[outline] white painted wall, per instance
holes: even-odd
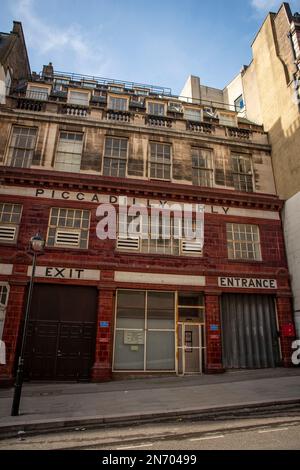
[[[283,217],[285,236],[285,240],[288,259],[290,273],[292,278],[292,286],[294,298],[294,305],[295,319],[298,337],[300,339],[300,191],[286,202]]]

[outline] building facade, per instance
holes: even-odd
[[[281,219],[282,202],[276,194],[268,136],[262,127],[239,117],[238,112],[223,104],[181,99],[165,88],[55,72],[51,63],[40,74],[33,74],[25,80],[16,80],[0,109],[0,172],[1,178],[0,235],[1,337],[6,347],[6,363],[0,366],[0,382],[9,384],[13,379],[18,352],[32,260],[28,247],[31,236],[40,231],[46,243],[44,251],[38,258],[26,345],[26,378],[34,380],[107,380],[125,375],[211,373],[233,368],[260,368],[291,364],[291,343],[295,336],[289,279]],[[174,214],[170,216],[170,238],[162,238],[161,218],[157,221],[158,238],[116,235],[116,239],[100,239],[97,228],[103,219],[102,204],[109,204],[118,212],[133,205],[144,205],[147,213],[154,204],[163,212],[173,203],[180,208],[185,204],[201,205],[204,212],[204,243],[173,236]]]
[[[248,65],[243,67],[240,73],[222,90],[215,90],[201,85],[198,77],[190,77],[181,94],[190,98],[227,103],[228,109],[236,109],[240,118],[263,126],[268,135],[272,150],[272,159],[277,193],[281,199],[286,201],[282,214],[284,226],[286,248],[294,298],[294,312],[298,335],[300,339],[300,244],[299,231],[300,209],[300,34],[300,13],[292,13],[289,3],[283,3],[277,13],[269,13],[263,23],[252,44],[253,61]]]

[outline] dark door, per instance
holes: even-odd
[[[221,304],[223,364],[225,368],[263,368],[274,367],[280,363],[279,345],[274,298],[271,296],[255,295],[226,294],[222,296]]]
[[[34,288],[31,312],[26,343],[25,372],[26,377],[33,380],[88,380],[93,362],[95,346],[96,322],[97,290],[93,288],[77,286],[65,286],[41,284],[36,284]]]

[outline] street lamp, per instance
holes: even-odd
[[[30,251],[33,255],[33,259],[31,276],[28,295],[22,335],[22,341],[20,353],[18,363],[18,367],[16,377],[14,393],[13,402],[11,412],[11,416],[19,416],[19,409],[22,387],[23,383],[24,363],[24,358],[26,338],[26,333],[29,316],[30,312],[32,296],[34,280],[36,264],[36,257],[40,254],[42,254],[45,242],[39,233],[38,233],[30,239]]]

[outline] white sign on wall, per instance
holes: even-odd
[[[234,288],[267,289],[277,289],[277,281],[274,279],[247,278],[236,277],[218,277],[218,283],[219,287],[230,288]]]

